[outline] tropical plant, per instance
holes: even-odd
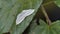
[[[0,34],[60,34],[60,14],[59,16],[60,12],[59,14],[60,10],[59,12],[60,8],[60,0],[0,0]],[[25,18],[22,22],[17,25],[16,24],[16,19],[18,14],[22,12],[22,10],[27,10],[28,9],[34,9],[35,11],[30,15],[26,17]]]

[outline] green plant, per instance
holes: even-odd
[[[48,16],[49,15],[49,13],[52,14],[49,12],[50,10],[53,10],[57,6],[58,8],[60,8],[60,0],[0,0],[0,34],[9,34],[10,33],[10,34],[60,34],[60,20],[56,20],[56,21],[50,20],[50,18],[49,18],[50,16]],[[18,14],[22,12],[21,11],[26,9],[35,9],[34,13],[28,16],[23,20],[23,22],[21,22],[19,25],[16,25],[16,19]],[[39,20],[36,22],[36,20]],[[53,11],[52,13],[54,13]],[[49,11],[47,12],[47,11]],[[39,14],[41,14],[39,15]],[[44,19],[46,19],[44,20]],[[60,17],[59,17],[60,18]],[[45,21],[46,20],[46,21]],[[52,21],[53,21],[53,22]]]

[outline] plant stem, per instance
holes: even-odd
[[[48,15],[45,10],[42,4],[41,8],[44,15],[49,26],[50,24],[51,26],[51,21],[48,16]]]
[[[43,4],[44,6],[55,2],[53,1],[48,2]]]

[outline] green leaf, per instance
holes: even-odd
[[[60,20],[53,22],[51,26],[52,32],[55,34],[60,34]]]
[[[34,20],[30,26],[28,34],[43,34],[46,30],[47,24],[42,20],[40,20],[40,25],[37,25],[35,21]]]
[[[15,26],[14,29],[15,27],[16,29],[16,25],[13,25],[15,22],[17,14],[21,12],[22,10],[26,9],[35,8],[33,9],[38,9],[38,8],[40,5],[42,1],[43,0],[37,0],[39,1],[33,0],[24,0],[26,1],[22,0],[0,0],[0,34],[2,33],[6,33],[10,31],[12,32],[13,31],[13,26]],[[36,13],[36,12],[35,11],[35,13]],[[32,19],[31,18],[31,20],[32,20]]]
[[[54,1],[59,8],[60,6],[60,0],[56,0]]]
[[[34,26],[34,24],[31,26],[30,27],[28,31],[29,31],[28,34],[60,34],[60,21],[53,22],[50,26],[45,23],[44,21],[40,20],[40,25],[36,25],[36,23]],[[36,22],[31,22],[34,23]]]
[[[5,33],[10,31],[14,25],[12,24],[14,24],[16,19],[16,15],[22,11],[23,9],[27,9],[28,6],[28,8],[33,7],[32,5],[34,4],[36,7],[34,8],[36,8],[41,5],[39,4],[42,2],[39,2],[40,0],[37,2],[36,1],[32,0],[30,1],[30,0],[29,1],[27,0],[26,1],[22,0],[0,0],[0,33]],[[35,2],[38,3],[40,3],[36,6]],[[34,1],[32,4],[30,4],[31,2],[32,1]],[[23,3],[23,1],[24,1],[24,2]],[[15,24],[15,26],[16,26],[16,25]]]

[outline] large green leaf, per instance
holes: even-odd
[[[60,7],[60,0],[55,0],[54,3],[55,1],[56,5]]]
[[[29,25],[37,11],[37,10],[40,6],[42,2],[42,0],[0,0],[0,34],[5,33],[10,31],[11,33],[12,34],[22,34],[24,31]],[[35,26],[31,26],[34,27],[30,29],[29,34],[60,34],[60,21],[53,22],[49,27],[47,24],[46,25],[44,21],[40,21],[40,25],[38,26],[37,24],[35,28]],[[21,12],[21,11],[25,9],[35,9],[35,12],[31,15],[25,18],[25,20],[20,24],[16,26],[15,22],[17,14]],[[55,2],[60,8],[60,1],[59,3],[60,0],[56,0]]]
[[[34,0],[26,0],[26,1],[25,0],[0,0],[0,33],[5,33],[10,31],[12,31],[11,29],[12,29],[13,26],[14,26],[13,24],[15,23],[15,20],[16,20],[16,16],[19,12],[21,12],[23,9],[32,8],[33,7],[33,8],[38,8],[40,6],[40,4],[41,3],[40,0],[38,2]],[[32,1],[33,3],[31,3]],[[35,2],[37,3],[35,4]],[[38,4],[37,6],[36,4]],[[31,6],[34,5],[34,6]],[[35,7],[36,6],[36,7]],[[16,25],[15,25],[16,26]]]
[[[42,0],[0,0],[0,34],[3,33],[9,32],[10,31],[13,32],[13,29],[15,29],[16,30],[16,25],[13,25],[15,22],[17,14],[20,13],[23,9],[31,9],[32,8],[33,9],[34,8],[34,9],[38,9],[38,7],[40,6],[41,3],[42,3]],[[34,14],[37,12],[34,12],[33,15],[31,15],[30,17],[27,18],[31,18],[31,19],[29,19],[29,20],[27,19],[26,20],[28,20],[26,23],[29,23],[32,19]],[[25,25],[23,24],[22,25],[24,25],[23,27],[25,28]],[[20,29],[17,27],[17,29]],[[23,22],[24,24],[25,22]],[[12,27],[15,26],[15,27]],[[28,21],[30,21],[28,22]],[[20,25],[19,25],[20,26]],[[27,25],[26,25],[27,26]],[[23,29],[22,29],[23,30]],[[16,33],[15,33],[16,34]]]

